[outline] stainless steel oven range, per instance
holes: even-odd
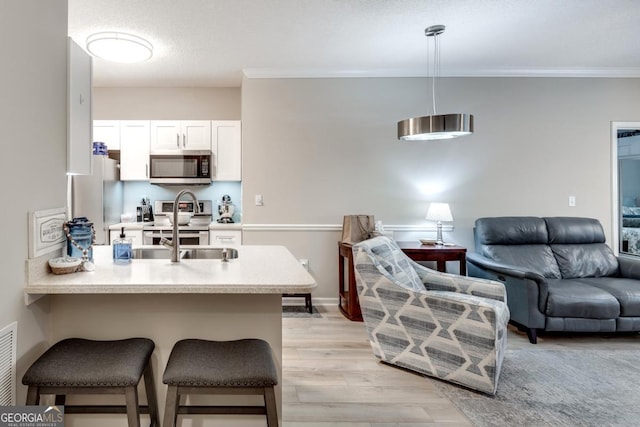
[[[212,220],[212,200],[199,200],[200,213],[193,215],[191,219],[187,225],[178,225],[178,237],[180,245],[209,245],[209,226]],[[154,202],[154,223],[143,227],[143,245],[160,245],[160,241],[162,237],[171,238],[173,226],[170,222],[169,218],[173,212],[174,200],[159,200]],[[179,212],[194,213],[194,202],[190,200],[188,201],[180,201],[178,206]]]

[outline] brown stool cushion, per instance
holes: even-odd
[[[23,385],[66,387],[107,387],[134,386],[138,384],[155,346],[152,340],[145,338],[134,338],[110,341],[98,341],[76,338],[69,338],[55,344],[36,360],[23,376],[22,381]]]
[[[279,382],[271,348],[267,342],[259,339],[244,339],[232,341],[211,341],[195,339],[186,339],[177,342],[173,348],[163,376],[163,382],[168,385],[181,386],[236,387],[271,387]]]

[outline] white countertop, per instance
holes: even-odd
[[[131,263],[123,265],[112,263],[112,246],[97,246],[93,248],[95,269],[91,272],[80,272],[62,275],[47,273],[44,268],[29,272],[25,293],[29,295],[56,294],[174,294],[192,293],[257,294],[307,293],[317,286],[313,278],[284,246],[268,246],[238,246],[238,257],[227,262],[208,259],[184,259],[177,263],[173,263],[169,260],[149,259],[134,259]]]

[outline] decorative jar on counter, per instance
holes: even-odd
[[[85,217],[77,217],[72,220],[65,223],[64,228],[67,239],[67,254],[71,257],[83,259],[85,261],[93,261],[93,251],[92,247],[95,242],[95,231],[92,223]]]

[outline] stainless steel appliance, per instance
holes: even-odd
[[[178,225],[178,237],[180,245],[209,245],[209,225],[212,220],[212,200],[199,200],[200,213],[195,214],[194,202],[190,200],[188,201],[179,201],[177,211],[194,214],[187,225]],[[160,245],[160,241],[163,237],[171,239],[172,235],[173,225],[171,225],[169,217],[173,214],[174,200],[159,200],[154,202],[154,220],[153,225],[145,225],[143,228],[143,245]]]
[[[109,225],[121,222],[120,216],[123,211],[123,185],[119,178],[118,162],[103,155],[93,155],[92,160],[92,175],[73,175],[71,181],[72,217],[86,217],[94,224],[96,244],[109,244]]]
[[[211,183],[211,162],[212,152],[209,150],[163,150],[159,151],[152,151],[150,155],[150,184],[183,185],[207,185]]]
[[[233,204],[229,195],[224,195],[222,198],[221,204],[218,205],[218,212],[220,216],[217,220],[218,223],[234,223],[233,216],[235,209],[234,204]]]

